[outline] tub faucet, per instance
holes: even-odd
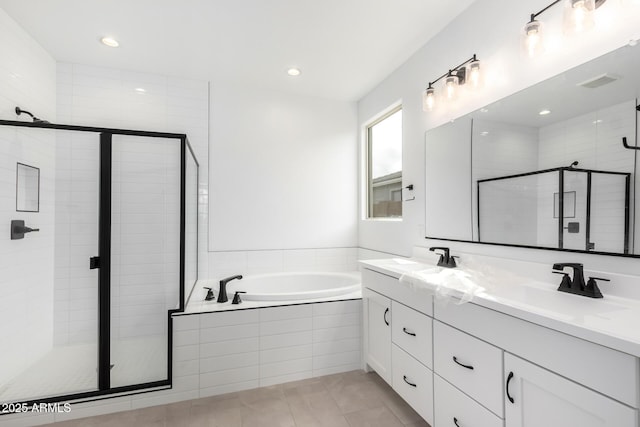
[[[223,303],[228,301],[227,293],[226,291],[226,287],[227,283],[233,280],[237,279],[239,280],[243,278],[243,276],[241,275],[237,275],[229,277],[228,277],[219,281],[219,293],[217,301],[219,303]]]

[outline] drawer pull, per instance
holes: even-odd
[[[417,385],[408,381],[406,376],[407,375],[403,376],[403,380],[409,385],[413,387],[417,387]]]
[[[474,370],[474,367],[470,365],[462,364],[464,363],[459,362],[455,356],[453,356],[453,361],[457,364],[465,368],[470,370]]]
[[[389,307],[388,309],[387,307],[383,315],[383,319],[386,325],[389,326],[389,322],[387,320],[387,315],[389,311]]]
[[[403,328],[403,332],[408,335],[413,336],[415,337],[416,335],[415,333],[408,331],[404,326]]]
[[[511,396],[509,392],[509,386],[510,382],[513,378],[515,373],[511,372],[508,375],[508,377],[506,383],[506,394],[508,398],[508,399],[512,404],[514,403],[514,399]]]
[[[458,421],[456,417],[455,418],[454,416],[453,421],[456,427],[460,427],[460,424],[459,426]]]

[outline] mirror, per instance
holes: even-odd
[[[635,189],[640,183],[637,174],[637,108],[640,91],[640,48],[625,46],[439,127],[426,132],[426,206],[425,231],[428,238],[611,254],[640,255],[640,224],[640,212],[635,212]]]
[[[39,168],[20,163],[17,163],[16,182],[16,211],[23,212],[39,212],[39,194],[40,172]]]

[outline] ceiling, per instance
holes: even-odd
[[[79,63],[207,80],[214,82],[234,82],[246,85],[321,97],[355,101],[367,93],[475,0],[442,1],[438,0],[116,0],[107,1],[67,0],[0,0],[0,6],[49,52],[58,61]],[[120,41],[120,47],[116,49],[101,45],[98,40],[107,34]],[[287,75],[286,70],[293,66],[301,68],[302,74],[294,78]]]

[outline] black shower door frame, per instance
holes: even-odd
[[[97,390],[93,391],[55,396],[21,402],[28,405],[69,401],[80,401],[85,402],[97,400],[116,394],[124,394],[128,395],[152,392],[172,387],[172,348],[173,344],[172,323],[172,315],[185,310],[185,301],[186,199],[186,177],[187,149],[199,171],[199,164],[186,134],[82,126],[46,123],[37,123],[18,121],[0,120],[0,126],[7,126],[95,133],[99,134],[100,142],[99,148],[100,156],[99,186],[100,190],[98,217],[99,226],[98,241],[98,257],[93,257],[88,261],[90,269],[99,268],[98,281],[98,373]],[[113,135],[134,136],[156,138],[175,139],[180,145],[180,241],[179,282],[179,308],[168,310],[167,317],[168,326],[167,361],[167,378],[163,380],[111,388],[110,380],[111,348],[111,215]],[[196,282],[197,280],[197,255],[196,257]],[[196,247],[198,234],[196,230]]]

